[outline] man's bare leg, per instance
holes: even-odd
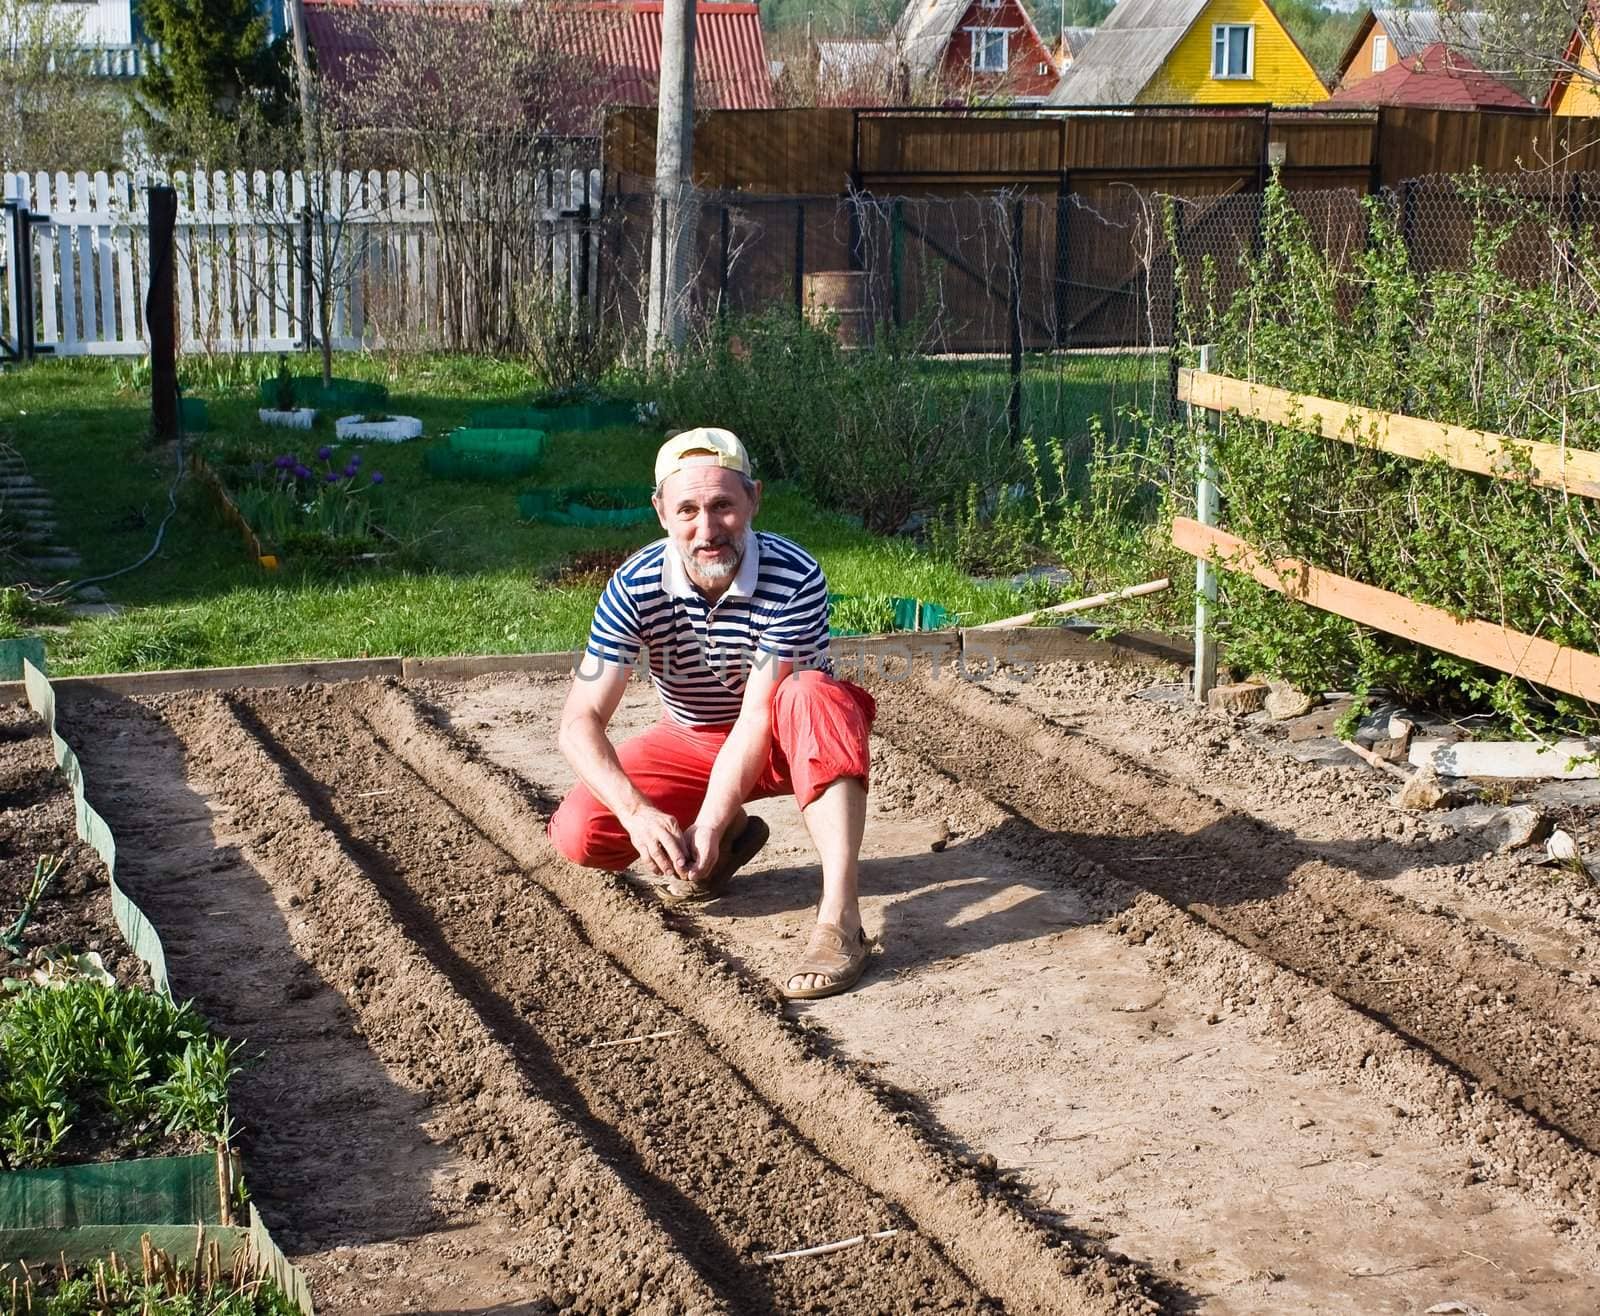
[[[817,921],[838,925],[849,937],[861,928],[857,889],[859,856],[864,832],[867,792],[861,781],[854,778],[842,778],[830,784],[801,814],[821,861],[823,888]],[[827,979],[819,974],[797,974],[786,980],[789,991],[809,990],[826,985]]]

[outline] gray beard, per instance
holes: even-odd
[[[720,584],[731,579],[737,572],[744,555],[742,549],[737,549],[733,558],[725,562],[721,561],[708,565],[693,561],[691,548],[691,556],[686,556],[680,551],[679,556],[690,579],[698,578],[716,584]]]

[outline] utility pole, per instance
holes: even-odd
[[[647,319],[647,351],[651,357],[663,347],[672,352],[682,349],[687,333],[687,278],[696,224],[692,182],[692,141],[695,58],[695,0],[665,0],[663,9],[655,187],[652,226],[650,283]]]
[[[309,61],[306,23],[302,0],[287,0],[286,6],[291,32],[299,95],[304,160],[303,164],[308,212],[315,214],[315,222],[320,228],[324,221],[324,185],[325,174],[320,146],[321,136],[315,92]],[[332,352],[327,334],[318,334],[322,339],[322,381],[325,387],[331,382]],[[310,295],[302,298],[302,338],[309,339],[314,301]],[[309,240],[303,247],[306,269],[302,271],[302,285],[307,284],[304,275],[310,274],[312,286],[321,281],[310,267],[314,249]],[[323,232],[324,253],[327,238]],[[307,216],[301,215],[302,225]]]

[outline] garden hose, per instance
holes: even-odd
[[[169,509],[159,524],[153,544],[147,552],[134,563],[110,572],[51,587],[38,595],[41,600],[64,597],[86,586],[113,579],[137,570],[151,560],[160,551],[166,528],[178,510],[177,495],[178,488],[187,473],[185,461],[181,398],[182,389],[180,384],[177,388],[179,402],[176,445],[177,471],[167,493]]]

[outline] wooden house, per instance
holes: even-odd
[[[1558,73],[1553,81],[1546,99],[1546,108],[1553,114],[1561,116],[1600,116],[1600,0],[1590,0],[1587,30],[1581,25],[1575,28],[1564,52],[1562,61],[1567,68]]]
[[[951,95],[966,100],[1000,100],[1024,103],[1041,103],[1055,90],[1059,77],[1056,62],[1020,0],[911,0],[895,27],[894,46],[912,82],[933,78]]]
[[[1473,67],[1482,67],[1482,33],[1486,16],[1476,11],[1451,8],[1444,12],[1424,6],[1367,8],[1355,30],[1339,63],[1338,87],[1350,87],[1424,53],[1427,48],[1439,44],[1466,57]]]
[[[1061,106],[1102,106],[1148,104],[1242,104],[1308,105],[1326,100],[1328,92],[1309,61],[1266,0],[1122,0],[1098,28],[1094,38],[1063,73],[1049,103]]]

